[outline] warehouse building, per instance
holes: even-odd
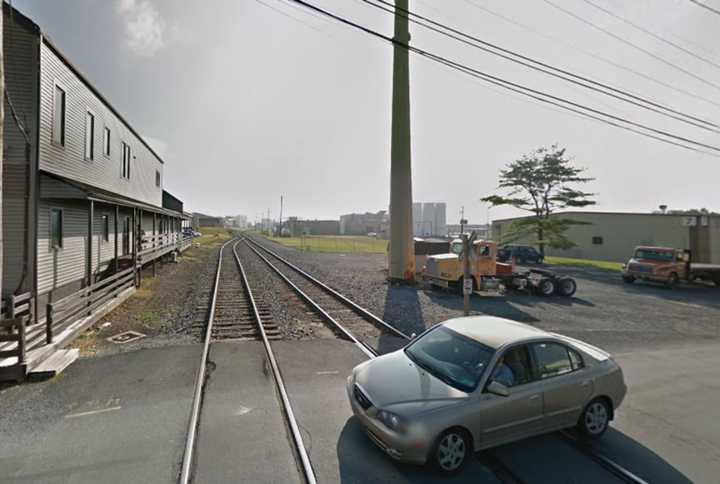
[[[375,213],[365,212],[367,213],[357,213],[342,215],[339,222],[339,230],[341,235],[366,235],[370,233],[374,233],[381,237],[385,237],[389,232],[389,216],[387,211],[382,210]]]
[[[413,233],[416,237],[439,236],[444,236],[447,234],[446,213],[446,203],[442,202],[434,203],[426,203],[415,202],[413,205]]]
[[[287,221],[283,225],[283,231],[292,237],[296,237],[304,235],[340,235],[340,222],[337,220],[302,220],[296,217],[289,217]]]
[[[139,281],[139,268],[187,247],[190,241],[180,236],[183,222],[182,202],[163,189],[165,163],[137,132],[41,31],[38,25],[3,2],[3,52],[6,88],[2,168],[2,227],[3,231],[2,308],[0,351],[0,377],[23,373],[42,361],[80,332],[94,315],[130,295]]]
[[[620,262],[626,261],[631,255],[634,248],[639,245],[662,246],[691,250],[695,262],[720,263],[720,215],[692,215],[648,213],[592,212],[571,211],[554,214],[553,216],[585,223],[581,225],[571,225],[566,234],[577,246],[567,250],[546,248],[546,255]],[[492,221],[492,238],[497,241],[502,241],[511,224],[523,217],[498,220]],[[534,243],[529,239],[525,239],[513,243]]]

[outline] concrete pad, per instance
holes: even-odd
[[[373,482],[406,483],[493,483],[498,482],[488,469],[474,461],[458,476],[451,478],[443,477],[423,467],[398,464],[377,448],[366,435],[362,427],[352,415],[345,389],[345,382],[353,367],[365,360],[364,356],[353,344],[341,340],[273,341],[273,348],[287,386],[291,403],[302,430],[305,443],[320,483],[369,483]]]
[[[125,483],[132,482],[175,483],[177,479],[192,398],[195,375],[201,352],[199,345],[140,350],[106,357],[79,360],[61,375],[49,381],[7,388],[0,393],[0,480],[4,483]]]
[[[720,473],[720,405],[720,382],[717,369],[720,365],[720,344],[714,343],[682,348],[635,352],[617,355],[616,359],[622,367],[628,384],[628,394],[617,414],[614,426],[619,432],[609,434],[598,446],[620,463],[654,483],[716,482]]]
[[[195,462],[194,483],[286,483],[301,482],[301,474],[297,467],[272,375],[262,343],[253,341],[243,342],[218,342],[211,345],[209,366],[214,367],[207,382],[201,415]]]

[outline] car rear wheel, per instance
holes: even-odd
[[[576,291],[577,287],[575,280],[571,278],[567,277],[563,277],[558,281],[557,290],[558,294],[564,297],[570,297],[574,295]]]
[[[537,288],[538,293],[543,296],[550,296],[554,294],[556,290],[556,285],[554,280],[546,278],[541,280]]]
[[[595,439],[601,437],[605,432],[609,425],[611,410],[606,399],[599,398],[592,401],[586,406],[582,414],[578,423],[578,428],[582,436],[591,439]]]
[[[471,439],[468,433],[461,429],[449,429],[439,436],[433,449],[432,458],[434,466],[440,471],[447,474],[454,474],[459,472],[467,462],[472,452],[472,446]]]

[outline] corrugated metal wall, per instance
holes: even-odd
[[[162,188],[156,186],[156,169],[164,180],[163,165],[152,153],[128,128],[83,82],[56,54],[49,46],[43,43],[41,47],[40,134],[40,169],[116,193],[137,200],[160,207],[162,203]],[[52,116],[54,91],[56,82],[66,91],[66,128],[65,147],[52,143]],[[95,115],[95,155],[93,161],[84,160],[85,118],[88,107]],[[121,140],[131,145],[132,156],[130,181],[121,177]],[[111,151],[109,159],[102,153],[103,143],[103,130],[106,125],[111,131]]]
[[[2,291],[4,296],[16,292],[26,292],[32,289],[34,256],[33,249],[34,231],[32,221],[26,238],[27,222],[27,212],[34,215],[34,204],[33,200],[34,188],[31,184],[28,196],[27,178],[34,163],[36,152],[37,119],[35,110],[38,94],[37,72],[39,41],[39,35],[15,18],[15,23],[10,23],[9,8],[4,8],[4,22],[3,43],[6,90],[17,114],[31,138],[31,146],[27,149],[25,140],[12,115],[8,101],[4,100],[5,117],[4,124],[3,181],[2,193],[3,257]],[[28,272],[23,279],[23,265],[27,252]],[[28,207],[26,211],[26,198],[29,198]]]

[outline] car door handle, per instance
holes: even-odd
[[[529,400],[536,400],[540,398],[540,395],[538,394],[536,394],[531,396],[530,395]]]

